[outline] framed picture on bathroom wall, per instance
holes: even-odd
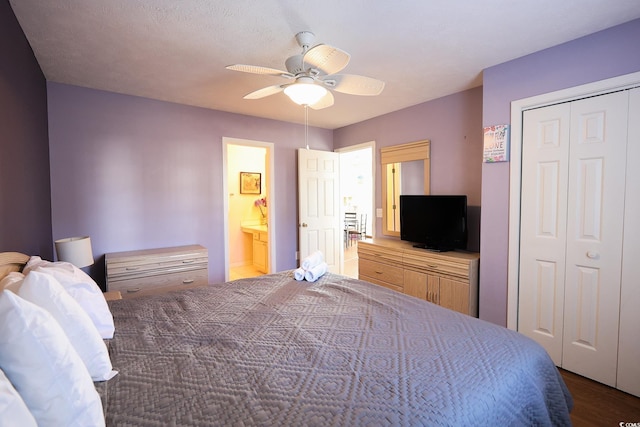
[[[251,172],[240,172],[240,194],[261,194],[261,173]]]

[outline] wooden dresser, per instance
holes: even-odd
[[[391,239],[374,239],[358,241],[359,278],[388,288],[414,296],[474,317],[478,317],[478,280],[479,254],[466,252],[436,252],[415,248],[408,242]]]
[[[205,247],[198,245],[185,246],[111,253],[105,254],[105,264],[107,291],[112,292],[119,291],[124,298],[153,294],[208,284],[208,252]]]

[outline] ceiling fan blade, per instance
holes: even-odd
[[[314,104],[310,105],[309,107],[315,110],[317,110],[329,107],[333,105],[334,103],[334,98],[331,92],[327,90],[327,92],[319,101]]]
[[[322,79],[323,83],[338,92],[354,95],[374,96],[380,94],[384,88],[386,82],[372,78],[358,75],[342,74],[340,75],[333,75],[325,79]]]
[[[255,91],[248,94],[243,97],[245,99],[259,99],[278,93],[282,91],[286,85],[272,85],[274,86],[269,86]]]
[[[265,67],[249,65],[239,64],[233,64],[225,67],[226,69],[254,74],[279,76],[287,78],[293,78],[294,76],[286,71]]]
[[[345,68],[350,59],[350,55],[346,52],[340,49],[324,44],[319,44],[310,49],[304,54],[303,61],[306,64],[310,65],[321,72],[321,74],[328,75],[336,73]]]

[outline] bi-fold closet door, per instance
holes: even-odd
[[[531,110],[523,113],[523,127],[518,330],[543,345],[558,366],[635,394],[640,394],[640,373],[637,362],[640,358],[640,304],[640,240],[639,213],[640,167],[633,161],[639,158],[640,133],[636,122],[640,121],[640,89],[632,89]]]

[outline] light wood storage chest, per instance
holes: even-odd
[[[433,252],[413,247],[410,243],[392,239],[375,239],[358,241],[359,278],[401,292],[417,297],[471,316],[478,317],[478,279],[479,253],[451,251],[447,252]]]
[[[198,245],[184,246],[110,253],[105,254],[105,264],[107,292],[119,291],[124,298],[153,294],[208,284],[208,252],[205,247]]]

